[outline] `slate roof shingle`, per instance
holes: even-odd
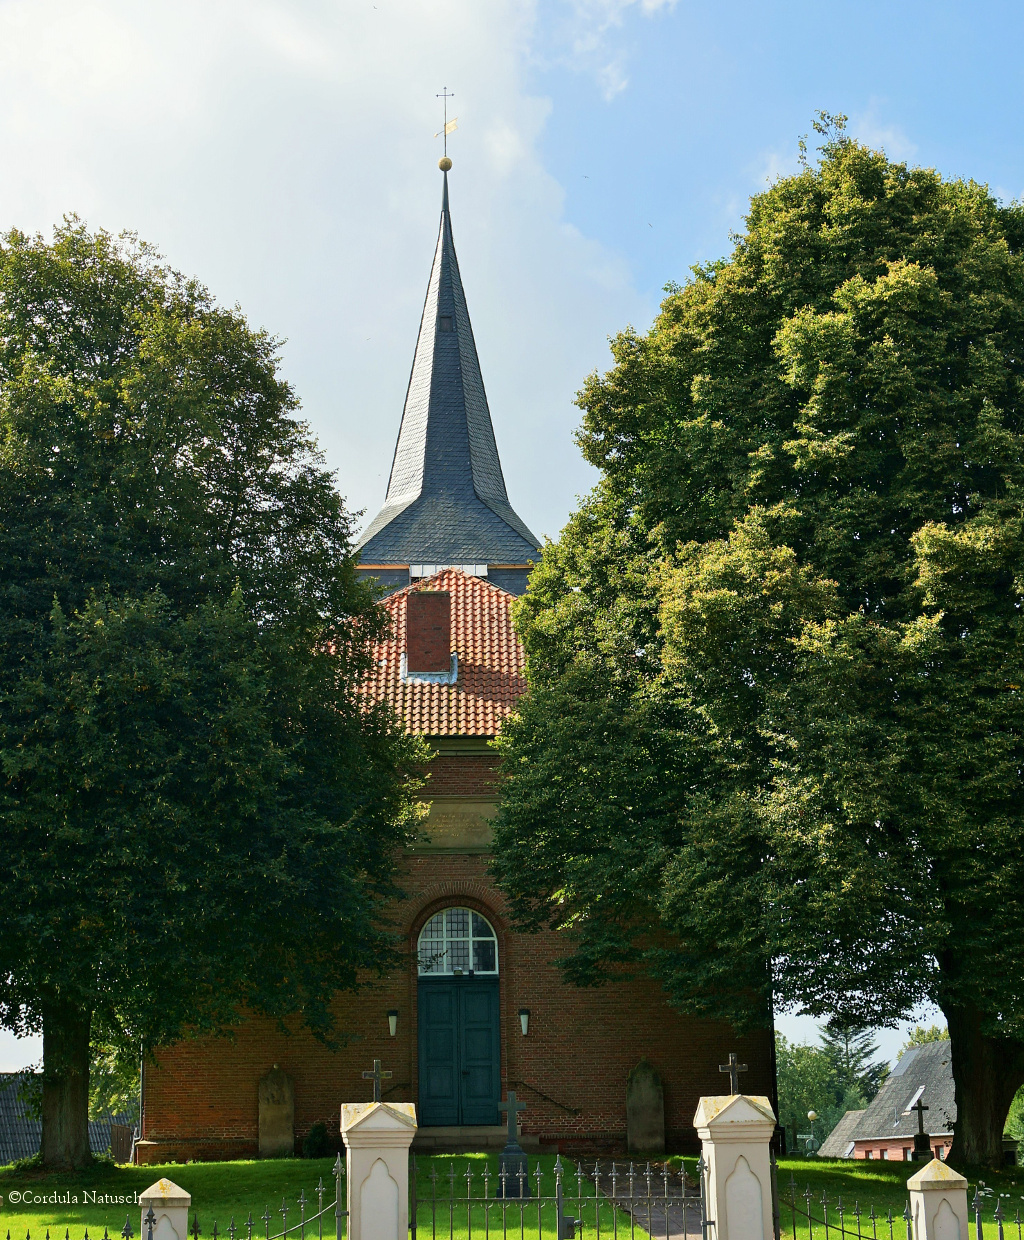
[[[855,1132],[860,1120],[865,1113],[865,1108],[846,1112],[818,1150],[818,1157],[825,1159],[843,1159],[851,1156]]]
[[[919,1089],[923,1088],[922,1100],[928,1109],[925,1113],[925,1129],[931,1137],[951,1135],[956,1117],[950,1043],[945,1040],[907,1049],[866,1109],[847,1112],[819,1150],[819,1157],[842,1158],[851,1156],[846,1152],[854,1141],[875,1141],[903,1137],[910,1144],[918,1128],[917,1112],[907,1116],[903,1113]]]
[[[20,1092],[20,1086],[30,1074],[21,1072],[0,1073],[0,1166],[38,1154],[40,1149],[42,1121],[30,1117]],[[88,1122],[90,1148],[95,1155],[104,1153],[110,1148],[110,1131],[112,1123],[121,1123],[130,1126],[130,1119],[126,1114]]]
[[[374,698],[387,699],[410,733],[434,736],[494,737],[525,689],[523,648],[513,628],[511,610],[514,596],[482,579],[466,575],[461,570],[448,569],[388,596],[381,604],[392,618],[391,637],[374,649],[375,666],[367,682],[367,690]],[[401,658],[405,645],[405,624],[408,594],[416,589],[447,590],[451,596],[451,645],[458,658],[458,674],[454,684],[431,683],[414,679],[401,680]]]
[[[902,1113],[919,1088],[924,1087],[923,1103],[929,1108],[925,1115],[925,1130],[932,1136],[951,1134],[956,1117],[950,1041],[945,1040],[910,1048],[903,1053],[895,1067],[863,1114],[852,1139],[863,1140],[904,1136],[912,1139],[918,1127],[918,1114],[906,1115]]]
[[[357,543],[365,564],[452,563],[520,564],[536,558],[539,542],[509,504],[454,245],[445,174],[440,226],[385,503]]]

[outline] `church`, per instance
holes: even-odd
[[[739,1038],[726,1025],[679,1015],[655,984],[638,979],[584,990],[565,983],[553,961],[565,953],[558,932],[518,933],[487,870],[500,764],[492,743],[525,687],[523,650],[513,627],[512,604],[525,590],[540,543],[509,502],[454,245],[446,158],[440,225],[385,502],[359,541],[360,571],[382,584],[391,635],[377,648],[368,693],[387,700],[408,731],[424,736],[433,752],[425,795],[430,807],[422,841],[402,856],[399,884],[408,897],[387,913],[406,943],[408,966],[357,995],[339,995],[335,1012],[346,1044],[331,1051],[303,1030],[283,1034],[273,1020],[249,1019],[229,1038],[203,1038],[161,1048],[143,1072],[140,1162],[253,1158],[261,1154],[261,1097],[273,1081],[291,1122],[282,1149],[298,1151],[312,1125],[322,1123],[339,1147],[339,1106],[374,1096],[366,1073],[380,1060],[382,1100],[416,1103],[419,1128],[414,1148],[423,1152],[499,1148],[505,1141],[499,1106],[512,1091],[525,1106],[519,1117],[523,1148],[612,1155],[626,1151],[628,1078],[641,1063],[647,1087],[647,1121],[663,1122],[665,1149],[678,1152],[697,1148],[693,1119],[699,1097],[726,1092],[720,1066],[734,1051],[747,1067],[741,1089],[774,1098],[772,1038],[768,1029]]]

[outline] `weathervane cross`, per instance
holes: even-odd
[[[739,1074],[748,1070],[747,1065],[738,1063],[737,1057],[734,1052],[730,1052],[728,1062],[729,1063],[719,1066],[719,1071],[723,1073],[728,1073],[730,1077],[730,1091],[732,1095],[737,1095],[740,1093],[739,1082]]]
[[[361,1076],[365,1079],[373,1079],[373,1084],[374,1094],[373,1101],[377,1103],[381,1102],[381,1081],[385,1079],[391,1079],[392,1075],[392,1071],[381,1071],[381,1062],[378,1058],[373,1060],[373,1071],[363,1071]]]
[[[443,136],[444,142],[444,156],[447,157],[446,143],[448,134],[454,131],[456,127],[457,117],[452,119],[449,123],[447,116],[447,102],[448,98],[454,98],[454,93],[447,91],[447,87],[445,86],[442,93],[438,93],[435,97],[443,99],[443,110],[444,122],[442,131],[434,136]]]

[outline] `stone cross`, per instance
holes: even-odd
[[[378,1058],[373,1061],[373,1071],[363,1071],[361,1076],[365,1079],[372,1079],[374,1083],[373,1090],[373,1101],[378,1103],[381,1102],[381,1081],[387,1079],[391,1079],[393,1075],[391,1071],[381,1071],[381,1062]]]
[[[728,1063],[719,1066],[719,1072],[730,1074],[730,1093],[737,1096],[740,1092],[739,1074],[748,1070],[747,1065],[739,1064],[735,1053],[730,1051]]]
[[[499,1103],[498,1110],[507,1112],[508,1128],[508,1140],[509,1144],[517,1143],[518,1133],[518,1124],[517,1119],[518,1113],[527,1110],[525,1104],[517,1103],[515,1091],[509,1091],[507,1103]]]
[[[910,1110],[917,1113],[919,1126],[918,1131],[919,1134],[925,1134],[924,1119],[924,1112],[931,1109],[923,1103],[923,1096],[917,1102]]]
[[[527,1156],[518,1143],[517,1114],[527,1109],[523,1103],[517,1103],[515,1092],[509,1090],[507,1103],[499,1103],[499,1110],[507,1112],[508,1124],[507,1142],[499,1158],[499,1175],[498,1196],[504,1198],[528,1199],[531,1195],[528,1173],[529,1169]]]

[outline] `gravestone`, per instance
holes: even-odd
[[[658,1073],[645,1057],[630,1072],[627,1079],[626,1101],[627,1123],[627,1145],[629,1153],[648,1154],[665,1152],[664,1096],[662,1083]]]
[[[259,1141],[259,1156],[264,1159],[293,1156],[295,1147],[294,1126],[294,1091],[292,1079],[277,1064],[260,1080],[258,1093],[259,1103],[258,1135]]]
[[[523,1199],[531,1197],[528,1160],[518,1141],[518,1114],[526,1109],[525,1104],[517,1103],[515,1091],[509,1091],[507,1103],[499,1103],[498,1109],[507,1113],[507,1141],[499,1158],[499,1179],[496,1192],[498,1197]]]

